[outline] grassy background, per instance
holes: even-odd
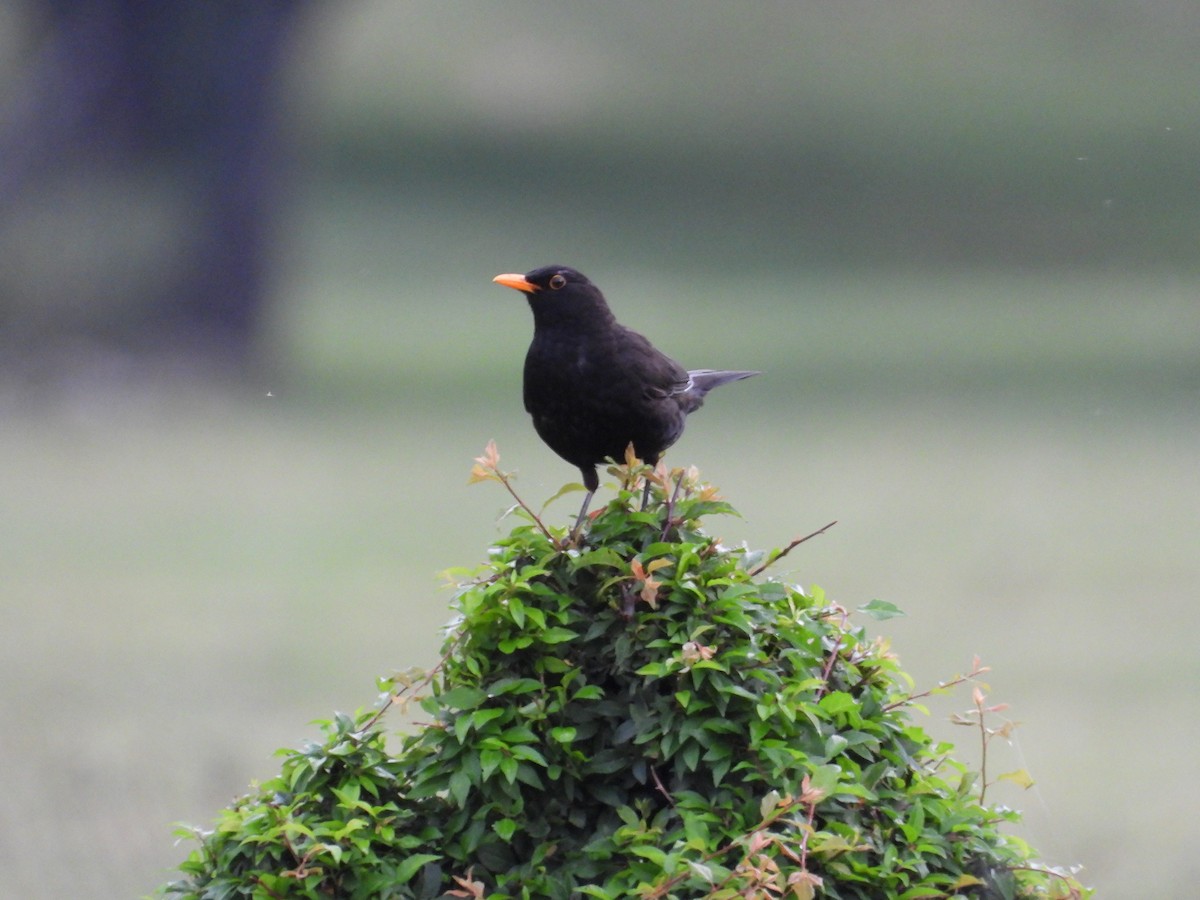
[[[765,376],[714,394],[667,462],[698,465],[744,515],[718,524],[725,539],[772,547],[837,518],[838,527],[788,556],[786,573],[851,608],[879,596],[909,613],[870,629],[888,636],[920,688],[968,669],[974,653],[993,666],[991,696],[1022,722],[1014,747],[996,748],[993,772],[1028,767],[1037,788],[996,787],[992,796],[1026,811],[1025,835],[1054,863],[1080,863],[1103,896],[1187,897],[1199,874],[1188,824],[1200,797],[1189,774],[1197,740],[1200,400],[1195,203],[1195,30],[1185,5],[1166,3],[1136,18],[1120,4],[807,4],[662,15],[633,4],[510,4],[482,13],[473,5],[354,3],[314,11],[296,50],[287,96],[297,151],[291,199],[281,230],[267,373],[232,386],[135,377],[120,362],[65,369],[52,388],[5,384],[0,395],[0,614],[0,876],[13,897],[131,897],[164,882],[186,849],[172,845],[171,822],[206,823],[250,782],[276,771],[271,752],[315,733],[308,720],[371,703],[375,675],[434,660],[449,602],[436,573],[482,559],[508,501],[495,487],[465,485],[471,459],[491,437],[535,504],[575,475],[534,437],[520,404],[520,364],[531,326],[521,298],[488,282],[492,275],[558,260],[578,266],[603,286],[619,316],[689,366],[762,368]],[[936,702],[926,724],[976,758],[974,736],[944,721],[970,701],[966,692]],[[569,521],[575,496],[552,506],[552,519]]]

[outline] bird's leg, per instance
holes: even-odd
[[[569,542],[573,543],[577,539],[581,532],[582,526],[586,518],[588,508],[596,489],[590,489],[586,495],[574,526],[569,537]]]
[[[568,539],[570,543],[574,543],[582,533],[582,527],[587,515],[588,508],[593,497],[599,486],[599,479],[594,467],[580,467],[583,482],[587,492],[575,524]]]
[[[652,480],[651,477],[655,472],[659,464],[659,460],[656,456],[652,458],[648,458],[644,461],[651,471],[644,476],[644,486],[641,507],[641,511],[645,511],[648,506]]]

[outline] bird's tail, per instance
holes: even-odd
[[[702,369],[689,371],[688,374],[692,384],[688,392],[695,395],[697,399],[701,399],[712,389],[727,383],[761,374],[757,371],[743,371]]]

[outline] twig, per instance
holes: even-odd
[[[554,545],[554,550],[562,550],[563,545],[558,543],[558,539],[554,536],[529,505],[520,498],[509,483],[509,475],[500,474],[500,482],[516,501],[529,515],[542,534],[546,535],[546,539]]]
[[[823,527],[807,535],[795,539],[783,549],[774,551],[768,559],[749,573],[752,577],[760,574],[770,566],[786,555],[797,546],[811,539],[824,533],[838,522],[834,520]]]
[[[498,480],[508,491],[524,511],[528,514],[539,529],[555,548],[560,550],[564,548],[552,534],[537,514],[516,492],[512,486],[507,474],[497,471]]]
[[[1069,898],[1080,898],[1081,895],[1077,879],[1071,876],[1047,867],[1035,865],[1010,865],[1005,868],[1010,871],[1028,871],[1043,874],[1061,880],[1070,892]]]
[[[475,458],[468,484],[491,480],[501,483],[522,509],[526,512],[542,533],[557,550],[562,550],[567,545],[554,537],[538,515],[516,492],[510,483],[511,476],[499,469],[499,456],[494,440],[488,442],[484,452],[480,457]]]
[[[660,779],[655,767],[651,766],[649,768],[657,790],[662,794],[667,801],[672,807],[676,806],[676,802],[670,793],[666,789]]]
[[[813,832],[813,826],[817,802],[819,798],[811,799],[807,802],[807,815],[806,820],[807,828],[803,829],[801,839],[800,866],[802,871],[807,871],[807,858],[809,850],[808,844],[809,838]]]
[[[387,700],[383,703],[378,711],[369,719],[359,731],[360,734],[368,731],[377,724],[390,707],[399,701],[400,697],[407,693],[422,689],[432,683],[435,676],[445,665],[463,637],[462,631],[454,639],[445,653],[433,667],[426,672],[419,680],[408,685],[404,685],[401,690],[390,692]]]
[[[980,784],[979,805],[984,807],[986,792],[988,787],[987,774],[987,762],[988,746],[990,742],[988,731],[986,726],[983,705],[985,696],[977,686],[973,693],[973,700],[975,704],[978,717],[978,725],[981,737]]]
[[[923,691],[909,694],[884,706],[882,711],[886,712],[908,704],[916,700],[930,696],[936,692],[943,691],[973,679],[977,676],[989,672],[991,667],[981,665],[977,656],[974,661],[973,670],[966,675],[960,675],[948,681],[938,683],[937,687]]]
[[[822,670],[821,683],[815,691],[815,699],[819,700],[829,689],[829,681],[832,671],[840,652],[849,614],[844,608],[835,605],[832,610],[840,612],[841,621],[837,637]]]
[[[682,488],[685,475],[684,470],[680,469],[678,478],[670,497],[665,502],[665,512],[663,528],[661,533],[660,540],[666,541],[672,521],[672,518],[678,498]]]

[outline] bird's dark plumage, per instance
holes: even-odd
[[[534,335],[524,364],[524,404],[541,439],[562,458],[579,467],[588,491],[580,521],[599,482],[595,467],[607,458],[621,461],[630,442],[637,456],[653,466],[682,433],[687,415],[701,406],[706,393],[717,386],[760,373],[748,371],[687,370],[655,348],[645,337],[618,324],[599,289],[579,272],[565,266],[548,266],[520,275],[498,275],[493,281],[524,292],[534,315]]]

